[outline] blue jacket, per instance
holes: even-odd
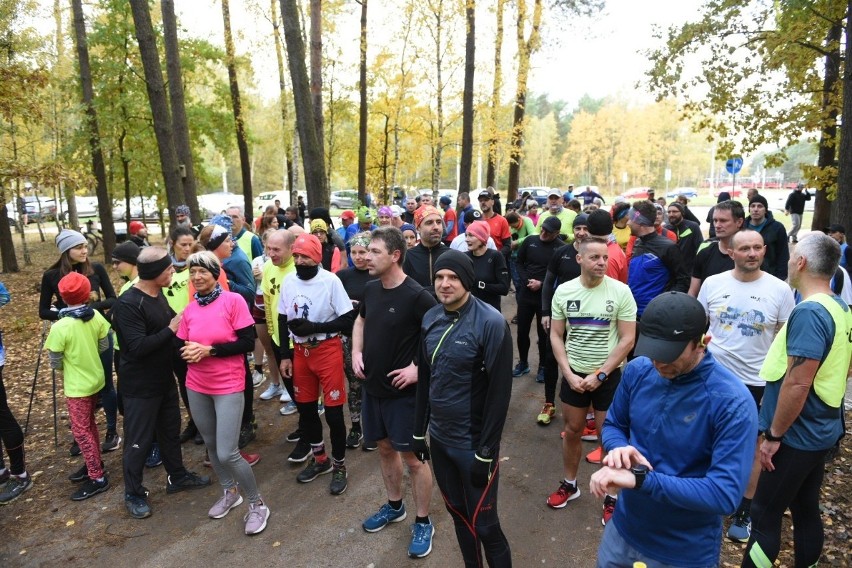
[[[231,291],[237,293],[245,299],[250,309],[254,301],[256,286],[250,262],[245,253],[237,246],[235,246],[230,257],[226,258],[222,263],[224,269],[226,274]]]
[[[673,380],[661,378],[648,357],[633,359],[626,367],[602,429],[603,446],[607,452],[627,445],[635,447],[653,466],[640,490],[622,490],[612,521],[621,536],[630,546],[659,562],[687,567],[718,565],[722,532],[722,517],[735,510],[746,487],[752,465],[758,430],[755,404],[744,384],[720,365],[708,351],[697,367],[690,372]]]
[[[654,298],[663,292],[672,290],[687,293],[690,283],[690,274],[686,268],[681,251],[677,244],[655,232],[636,238],[631,258],[628,261],[628,283],[637,304],[637,315],[641,317],[647,304]]]

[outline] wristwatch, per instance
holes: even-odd
[[[211,346],[209,352],[209,356],[215,356],[217,355],[217,351],[215,347],[216,346]]]
[[[601,382],[605,382],[608,378],[608,374],[599,369],[596,375],[596,378]]]
[[[778,442],[782,441],[784,435],[780,436],[776,436],[772,435],[771,428],[772,427],[766,429],[763,433],[764,438],[768,441],[773,442]]]
[[[638,464],[631,467],[631,471],[635,477],[635,483],[634,490],[640,490],[644,482],[647,474],[649,470],[647,466]]]
[[[493,459],[494,455],[492,449],[486,446],[483,446],[475,453],[480,457],[484,459]]]

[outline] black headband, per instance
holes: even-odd
[[[154,280],[168,268],[172,265],[171,258],[167,255],[164,256],[156,260],[147,262],[138,261],[137,264],[138,275],[140,280]]]

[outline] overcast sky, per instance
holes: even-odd
[[[635,84],[643,80],[643,73],[649,66],[641,52],[656,45],[651,33],[654,26],[665,27],[697,17],[701,0],[607,0],[605,10],[593,18],[572,21],[567,29],[556,29],[565,25],[551,20],[544,23],[547,41],[542,50],[533,56],[533,69],[529,83],[531,93],[549,93],[551,100],[563,99],[573,105],[585,93],[598,97],[616,95],[639,100],[648,98],[643,89],[635,90]],[[268,10],[268,1],[231,1],[231,16],[239,53],[252,53],[256,85],[262,96],[272,98],[278,95],[277,73],[269,22],[258,10]],[[179,0],[176,4],[180,21],[186,32],[222,44],[222,20],[220,4],[217,0]],[[386,0],[369,4],[370,56],[375,56],[377,46],[388,41],[395,28],[395,9],[402,3]],[[360,7],[355,1],[346,15],[337,18],[338,29],[333,40],[344,46],[343,55],[353,73],[357,68],[357,48]],[[478,66],[488,66],[493,57],[493,15],[485,13],[477,16]],[[508,15],[505,19],[504,62],[513,55],[515,46],[513,19]],[[510,96],[515,76],[510,74],[506,95]],[[491,4],[479,1],[480,8]]]

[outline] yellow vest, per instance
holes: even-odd
[[[246,228],[242,235],[236,240],[237,246],[243,251],[250,262],[253,260],[252,246],[252,240],[255,235],[250,231]]]
[[[852,311],[843,308],[828,294],[820,293],[812,296],[802,302],[816,302],[827,310],[835,323],[835,333],[830,351],[816,373],[813,384],[814,391],[825,404],[833,408],[839,408],[843,401],[846,384],[846,379],[852,357]],[[761,378],[769,382],[779,381],[787,374],[787,321],[776,336],[767,354],[759,374]]]

